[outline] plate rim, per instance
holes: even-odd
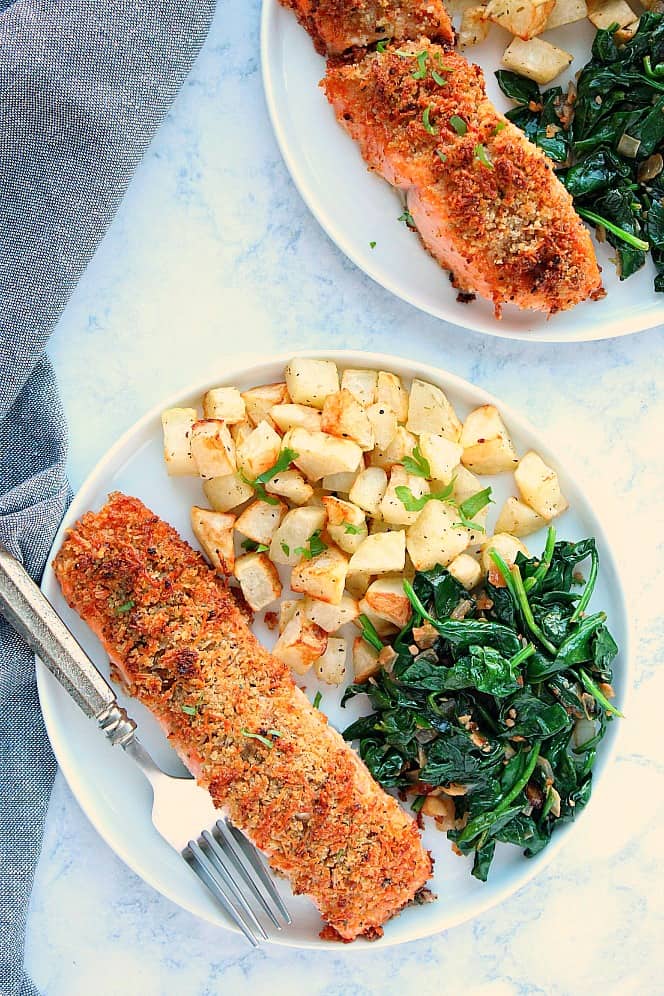
[[[618,559],[607,527],[595,511],[594,491],[565,457],[560,458],[545,434],[534,428],[529,420],[487,390],[445,369],[399,355],[357,350],[303,349],[267,355],[235,357],[219,376],[193,382],[157,403],[123,432],[84,478],[62,520],[50,549],[41,587],[47,597],[57,586],[51,563],[66,531],[87,509],[84,505],[87,493],[97,487],[135,436],[143,434],[160,417],[163,410],[222,383],[250,376],[255,369],[281,367],[295,357],[330,359],[340,365],[355,365],[388,370],[401,365],[409,370],[409,377],[428,377],[454,392],[471,393],[483,404],[496,404],[509,425],[517,427],[519,434],[535,439],[544,456],[554,453],[556,466],[574,487],[583,493],[594,523],[595,534],[601,543],[603,560],[608,563],[618,583],[615,592],[624,630],[621,649],[623,686],[619,701],[624,712],[629,709],[634,678],[632,649],[634,645],[633,623],[627,596],[618,569]],[[103,810],[90,795],[85,778],[80,778],[64,749],[67,737],[58,724],[56,699],[49,694],[56,681],[37,657],[36,677],[40,704],[49,740],[60,769],[78,805],[104,842],[136,875],[162,895],[201,920],[239,934],[238,928],[222,916],[210,916],[144,869],[124,837],[119,843],[103,817]],[[444,917],[444,922],[421,929],[410,928],[402,937],[385,936],[377,941],[344,945],[344,953],[391,947],[434,936],[474,919],[518,892],[549,866],[592,807],[588,805],[573,823],[567,824],[541,854],[525,862],[516,882],[511,879],[484,900],[479,897],[472,909]],[[609,772],[615,761],[619,743],[624,734],[623,725],[618,724],[613,739],[603,752],[603,772],[593,788],[593,797],[606,790]],[[270,934],[269,943],[300,950],[333,950],[328,942],[315,937],[305,943],[290,937],[287,931],[282,934]]]
[[[306,178],[304,168],[300,168],[282,127],[276,95],[276,77],[271,70],[270,41],[276,17],[286,12],[278,0],[262,0],[260,27],[260,61],[264,95],[272,128],[280,153],[295,187],[307,208],[323,231],[334,244],[357,268],[385,290],[417,310],[465,331],[511,341],[541,343],[572,343],[606,341],[646,332],[664,323],[664,300],[659,307],[659,313],[654,311],[643,325],[635,314],[628,318],[607,316],[606,322],[598,322],[587,331],[572,336],[564,333],[546,332],[546,319],[542,319],[543,327],[534,331],[513,329],[508,322],[494,320],[495,328],[472,322],[472,308],[467,311],[470,320],[465,324],[418,300],[416,296],[390,279],[381,277],[377,265],[372,265],[372,258],[360,252],[346,236],[330,214],[321,204],[315,191]],[[585,324],[579,323],[580,330],[586,329]]]

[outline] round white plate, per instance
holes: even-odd
[[[107,843],[142,878],[178,904],[214,924],[230,926],[198,879],[152,828],[150,789],[128,757],[108,744],[92,722],[86,719],[42,664],[38,665],[38,686],[47,728],[59,764],[79,804]],[[116,489],[138,497],[194,544],[189,523],[189,506],[203,501],[199,482],[192,478],[168,478],[163,465],[160,411],[174,404],[197,405],[207,388],[230,383],[243,388],[281,380],[288,355],[233,370],[220,363],[219,376],[165,401],[130,429],[95,468],[74,499],[55,541],[53,553],[58,550],[65,530],[87,510],[100,508],[109,492]],[[389,369],[407,379],[417,376],[442,386],[462,417],[475,406],[493,401],[500,407],[519,453],[533,447],[557,467],[571,508],[560,520],[559,536],[574,540],[590,535],[597,537],[601,558],[601,572],[592,605],[604,608],[622,652],[616,664],[617,701],[623,704],[627,687],[628,621],[616,566],[598,517],[559,459],[521,418],[481,390],[445,372],[394,357],[356,352],[306,353],[333,359],[341,366]],[[516,847],[500,846],[487,884],[483,884],[470,877],[470,862],[453,855],[446,835],[428,827],[424,839],[436,858],[433,887],[440,900],[430,905],[410,908],[386,925],[384,938],[372,945],[390,945],[429,935],[472,917],[514,892],[549,862],[574,830],[575,824],[560,829],[547,849],[534,859],[527,861]],[[301,897],[294,899],[282,882],[282,890],[294,917],[294,927],[272,937],[275,942],[300,947],[330,946],[319,940],[320,919],[311,902]],[[44,592],[100,668],[108,675],[107,657],[94,636],[66,604],[49,565],[43,580]],[[141,738],[160,763],[175,774],[183,769],[154,720],[140,704],[119,694],[119,699],[138,723]],[[303,680],[311,697],[320,686],[323,695],[322,708],[335,726],[342,729],[363,711],[359,696],[343,711],[338,706],[342,689],[329,689],[308,676]],[[599,780],[608,766],[619,723],[611,723],[595,767]],[[491,479],[497,501],[488,523],[491,529],[501,500],[509,493],[509,480]],[[543,545],[543,533],[529,539],[530,550],[540,552]],[[260,638],[270,645],[276,637],[263,627],[256,629]],[[580,820],[593,811],[592,801]],[[360,941],[349,950],[366,947]]]
[[[468,304],[459,303],[446,273],[423,248],[416,234],[397,220],[403,210],[399,195],[375,174],[369,173],[353,140],[339,127],[332,109],[318,84],[325,74],[325,60],[315,52],[311,40],[292,13],[280,6],[278,0],[264,0],[262,22],[262,71],[268,108],[283,158],[302,197],[327,234],[352,261],[385,288],[424,311],[463,327],[506,338],[525,338],[543,341],[578,341],[616,337],[647,329],[664,322],[664,297],[653,290],[654,269],[649,262],[638,274],[621,283],[610,258],[615,251],[608,244],[596,247],[608,296],[599,302],[587,302],[551,318],[505,305],[501,322],[494,318],[492,304],[479,298]],[[501,111],[513,106],[500,92],[493,74],[510,39],[506,31],[494,26],[486,42],[464,52],[485,71],[488,95]],[[561,78],[565,82],[588,61],[594,30],[588,22],[580,22],[546,33],[548,39],[576,56],[569,73]]]

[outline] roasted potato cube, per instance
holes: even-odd
[[[502,65],[506,68],[533,80],[541,85],[545,85],[553,80],[569,66],[573,58],[571,54],[539,38],[535,38],[525,42],[519,38],[514,38],[503,54]]]
[[[248,420],[246,420],[230,426],[230,432],[236,448],[242,444],[253,431],[254,428]]]
[[[461,553],[448,565],[447,570],[466,590],[471,590],[479,584],[482,576],[482,569],[479,562],[473,557],[466,553]]]
[[[286,625],[272,651],[275,656],[286,664],[297,674],[305,674],[314,663],[324,654],[327,647],[328,640],[327,633],[298,611],[293,616]]]
[[[499,570],[490,555],[491,550],[496,550],[502,557],[509,568],[515,563],[517,555],[520,551],[525,557],[529,558],[530,554],[527,548],[518,538],[506,533],[496,533],[486,541],[482,547],[481,560],[482,569],[487,574],[493,575],[489,580],[494,580],[496,576],[501,577]]]
[[[347,494],[353,485],[357,477],[357,472],[344,472],[326,475],[321,479],[321,485],[324,490]]]
[[[345,591],[337,606],[332,604],[308,597],[303,600],[303,610],[306,616],[329,633],[334,633],[344,625],[354,620],[360,612],[357,600]]]
[[[203,481],[203,490],[209,503],[215,511],[224,512],[237,507],[252,497],[254,493],[253,489],[237,473]]]
[[[279,634],[282,634],[287,624],[294,616],[298,612],[302,613],[305,599],[285,599],[280,602],[279,611],[279,619],[278,628]]]
[[[367,408],[367,415],[373,429],[375,444],[378,448],[384,450],[388,448],[396,435],[398,427],[397,416],[393,409],[385,404],[376,403]]]
[[[371,581],[371,574],[364,571],[349,570],[346,580],[346,590],[349,596],[356,600],[362,599]]]
[[[317,676],[322,682],[331,685],[338,685],[345,681],[347,646],[345,638],[328,638],[326,652],[315,662],[314,669]]]
[[[377,467],[369,467],[359,473],[349,492],[349,498],[352,503],[372,514],[377,514],[381,502],[387,488],[387,475],[384,469]]]
[[[310,481],[315,482],[330,474],[356,471],[362,459],[362,450],[358,444],[348,439],[341,439],[322,432],[296,428],[289,432],[285,438],[289,447],[299,455],[293,461]]]
[[[264,420],[258,424],[242,443],[237,447],[236,454],[238,467],[247,479],[253,480],[275,465],[279,457],[281,449],[281,438],[275,430]]]
[[[414,379],[411,385],[409,408],[406,427],[410,432],[418,434],[425,433],[431,433],[443,436],[455,442],[459,440],[461,432],[461,424],[453,407],[442,390],[434,385],[418,379]]]
[[[473,4],[464,9],[462,14],[461,21],[458,33],[458,44],[460,48],[470,47],[480,43],[485,40],[489,33],[491,23],[486,16],[486,8],[483,6],[478,6]]]
[[[467,529],[458,525],[458,515],[455,509],[442,501],[429,501],[420,514],[415,523],[408,529],[406,541],[408,552],[417,571],[429,570],[437,565],[445,567],[469,546],[470,535]]]
[[[495,533],[509,533],[518,537],[530,535],[546,525],[547,521],[530,507],[516,497],[509,497],[502,508],[495,525]]]
[[[544,519],[549,520],[560,514],[568,508],[568,503],[561,492],[557,473],[543,461],[539,455],[533,451],[529,451],[519,462],[514,474],[517,487],[523,501]]]
[[[233,530],[235,521],[235,515],[208,510],[197,506],[193,506],[190,513],[192,530],[204,553],[212,566],[219,575],[226,576],[232,574],[235,562]]]
[[[339,377],[336,364],[332,361],[308,358],[294,358],[288,364],[285,371],[286,383],[292,400],[296,403],[310,406],[322,410],[326,396],[339,391]]]
[[[287,506],[283,502],[273,505],[260,500],[257,500],[244,509],[235,524],[236,530],[256,543],[269,546],[273,536],[287,511]]]
[[[588,18],[597,29],[605,29],[616,22],[620,28],[630,24],[636,19],[636,15],[629,5],[625,0],[588,0]]]
[[[321,431],[322,412],[318,410],[301,404],[288,403],[275,405],[270,409],[270,415],[273,421],[282,432],[295,428],[303,428],[315,431]]]
[[[404,502],[398,494],[397,489],[405,487],[409,490],[413,498],[417,499],[429,493],[430,489],[426,480],[421,477],[408,474],[402,465],[393,465],[391,472],[389,482],[379,508],[380,515],[385,522],[390,525],[410,525],[414,523],[419,515],[419,511],[408,511]]]
[[[438,434],[425,432],[420,435],[419,446],[420,451],[429,464],[432,479],[446,484],[450,482],[460,463],[463,450],[462,446],[446,437]]]
[[[341,388],[350,391],[356,399],[363,407],[368,408],[376,401],[378,371],[373,370],[353,369],[347,369],[343,371],[341,381]]]
[[[446,831],[455,829],[457,825],[455,804],[453,799],[444,795],[435,796],[428,794],[420,810],[424,814],[433,818],[438,829],[442,831]]]
[[[349,572],[361,571],[371,574],[382,574],[398,572],[404,570],[405,560],[405,532],[400,530],[390,532],[370,535],[362,542],[351,558],[349,566]]]
[[[207,480],[235,473],[237,469],[235,444],[227,427],[222,420],[212,419],[206,419],[195,422],[191,429],[191,452],[200,476]]]
[[[367,618],[381,639],[386,639],[395,634],[399,630],[393,623],[382,617],[372,612],[367,604],[364,598],[359,603],[361,614]],[[359,617],[352,621],[355,626],[361,630],[363,626],[363,622]]]
[[[370,585],[363,600],[366,604],[366,608],[374,614],[392,623],[401,630],[411,617],[411,604],[403,588],[403,576],[379,578]]]
[[[547,31],[566,24],[582,20],[588,15],[586,0],[556,0],[553,9],[549,15],[546,26]]]
[[[323,405],[321,429],[328,434],[345,439],[350,439],[357,443],[363,450],[371,450],[374,445],[374,435],[371,423],[365,410],[350,391],[343,389],[327,396]]]
[[[296,505],[304,505],[311,499],[314,493],[314,489],[304,478],[300,472],[294,469],[289,469],[277,473],[265,486],[265,490],[270,494],[279,495]]]
[[[303,559],[292,569],[290,584],[292,590],[334,605],[339,605],[342,599],[348,567],[348,559],[341,550],[334,546],[330,546],[322,552],[308,559]]]
[[[352,657],[354,672],[354,683],[364,683],[377,674],[381,670],[381,666],[378,660],[378,651],[367,643],[360,635],[354,639],[352,651]]]
[[[246,407],[244,399],[238,389],[234,387],[222,387],[210,390],[203,396],[203,412],[206,419],[222,419],[228,426],[243,422],[246,418]]]
[[[290,511],[285,515],[271,542],[269,556],[275,563],[294,565],[301,559],[301,553],[295,552],[300,548],[304,548],[313,534],[324,527],[326,520],[326,514],[324,508],[320,507],[304,506]]]
[[[352,554],[367,535],[368,531],[364,512],[354,504],[342,500],[333,496],[323,496],[322,502],[327,514],[327,531],[334,542],[346,553]]]
[[[640,18],[616,30],[613,35],[614,41],[618,46],[623,45],[632,40],[632,39],[638,30],[640,22]]]
[[[243,596],[253,611],[257,612],[265,608],[281,596],[282,587],[277,569],[265,553],[250,553],[240,557],[235,561],[234,574],[240,585]]]
[[[396,414],[398,422],[405,423],[408,416],[408,392],[404,387],[400,378],[395,374],[384,371],[380,371],[377,378],[376,403],[390,407]]]
[[[555,0],[490,0],[485,10],[488,19],[504,28],[514,35],[527,40],[539,34],[545,29],[548,18],[554,7]]]
[[[410,456],[417,444],[417,438],[403,426],[399,426],[395,435],[389,446],[384,451],[378,448],[374,449],[369,458],[370,464],[388,470],[395,464],[400,464],[406,456]]]
[[[460,441],[463,448],[462,463],[473,472],[479,474],[493,474],[516,469],[518,458],[498,410],[492,405],[484,405],[469,414],[463,426]]]
[[[287,388],[283,382],[255,387],[241,394],[245,404],[247,417],[253,426],[257,426],[263,421],[267,421],[271,425],[271,410],[275,405],[287,404],[290,400]]]
[[[163,412],[161,417],[163,433],[163,445],[164,459],[169,476],[195,475],[198,471],[191,450],[191,440],[192,428],[197,420],[197,413],[195,409],[187,408],[172,408]]]

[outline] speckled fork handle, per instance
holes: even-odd
[[[28,644],[86,715],[96,719],[100,727],[112,744],[124,746],[133,738],[136,725],[118,703],[111,687],[86,654],[38,587],[15,558],[0,546],[0,612]]]

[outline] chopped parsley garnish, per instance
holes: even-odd
[[[452,115],[449,120],[450,125],[456,132],[459,136],[463,136],[467,133],[468,127],[466,122],[462,118],[457,115]]]
[[[428,54],[426,51],[422,51],[417,55],[418,69],[411,74],[414,79],[421,80],[425,78],[426,74],[426,65]]]
[[[458,505],[459,512],[461,521],[461,525],[474,530],[484,532],[484,528],[479,524],[472,521],[475,515],[492,502],[491,494],[492,492],[491,486],[473,495]]]
[[[431,75],[434,81],[437,85],[442,86],[447,85],[448,81],[442,76],[434,68],[431,72]]]
[[[272,749],[274,745],[273,741],[267,738],[268,737],[258,733],[253,733],[242,727],[241,733],[244,737],[257,740],[270,749]],[[275,731],[267,731],[274,735]]]
[[[246,539],[241,543],[241,547],[248,552],[267,552],[270,548],[264,544],[260,544],[250,539]]]
[[[111,605],[113,611],[115,615],[120,615],[128,613],[134,607],[135,603],[133,600],[128,600],[124,602],[117,605]],[[108,601],[112,603],[112,598]]]
[[[362,528],[351,523],[347,523],[344,530],[346,534],[358,535],[362,532]]]
[[[474,148],[474,156],[481,164],[485,168],[493,170],[495,166],[489,157],[488,151],[484,145],[479,142]]]
[[[503,130],[507,127],[507,122],[498,122],[493,130],[493,135],[495,136],[499,134]]]
[[[282,541],[280,545],[283,552],[287,557],[290,556],[290,548],[288,544],[286,542]]]
[[[411,213],[407,210],[404,211],[397,220],[404,223],[410,227],[415,229],[415,223]]]
[[[365,614],[360,614],[357,619],[361,625],[361,637],[375,649],[381,651],[384,645],[381,640],[373,624]]]
[[[395,492],[396,496],[402,503],[407,511],[412,512],[420,512],[428,502],[432,500],[437,500],[448,502],[453,491],[454,483],[453,481],[439,492],[431,493],[427,493],[416,497],[408,486],[400,486],[396,487]]]
[[[391,41],[391,38],[385,38],[378,41],[376,45],[376,51],[381,53],[385,52],[387,47]]]
[[[189,716],[193,716],[197,715],[198,711],[197,707],[189,705],[183,704],[181,707],[181,711]]]
[[[311,536],[308,541],[308,545],[303,547],[296,547],[294,553],[298,554],[306,559],[310,559],[324,552],[329,547],[320,539],[321,529],[317,529]]]
[[[376,241],[370,241],[369,244],[370,248],[373,249],[375,248],[377,244]]]
[[[416,445],[413,450],[411,456],[405,456],[402,461],[402,465],[409,474],[425,478],[431,478],[431,471],[429,462],[422,454],[419,445]]]
[[[317,691],[313,701],[313,706],[315,709],[319,709],[322,698],[322,693],[319,691]]]
[[[446,162],[446,155],[439,149],[435,149],[435,153],[443,163]]]
[[[281,452],[276,463],[261,474],[257,476],[255,480],[251,480],[242,475],[242,479],[253,488],[258,498],[268,504],[275,505],[279,505],[279,499],[267,493],[264,486],[279,473],[287,469],[292,461],[296,459],[299,455],[298,453],[286,446]]]
[[[424,111],[422,115],[422,119],[425,129],[429,134],[433,135],[437,134],[438,129],[431,123],[430,118],[431,112],[433,109],[433,105],[429,105]]]
[[[415,496],[410,488],[406,486],[398,486],[395,490],[395,494],[408,512],[420,512],[430,500],[443,501],[458,510],[461,521],[455,525],[484,532],[483,526],[472,521],[472,517],[491,502],[491,488],[489,487],[465,500],[461,503],[457,503],[452,497],[455,481],[454,477],[451,482],[440,491]]]

